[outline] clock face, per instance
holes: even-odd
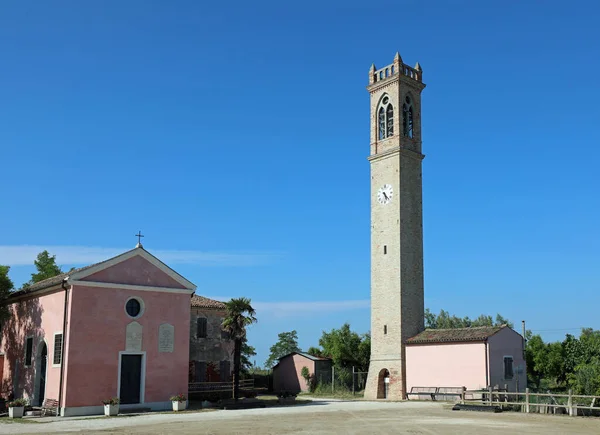
[[[379,203],[383,204],[387,204],[392,201],[393,191],[392,186],[388,184],[384,184],[378,191],[377,196]]]

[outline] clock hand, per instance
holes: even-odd
[[[384,191],[383,194],[386,200],[388,199],[388,197]]]

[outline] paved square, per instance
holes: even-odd
[[[318,400],[307,405],[274,408],[177,414],[154,414],[115,418],[67,419],[50,423],[0,424],[0,434],[42,434],[65,433],[106,434],[277,434],[475,434],[600,434],[600,418],[592,418],[526,414],[507,412],[497,414],[466,411],[452,411],[448,405],[437,403],[415,402],[396,403],[356,401],[330,401]]]

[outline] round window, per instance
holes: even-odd
[[[387,104],[389,100],[387,96],[383,98],[382,102],[383,104]]]
[[[140,314],[142,309],[140,301],[138,299],[132,298],[127,301],[126,306],[126,310],[127,314],[131,317],[138,317]]]
[[[407,95],[405,100],[407,104],[410,104],[411,102],[411,100],[409,96],[408,97]]]

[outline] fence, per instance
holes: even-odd
[[[490,406],[509,407],[518,407],[522,412],[529,413],[533,412],[538,413],[548,413],[550,410],[553,413],[564,413],[572,416],[581,415],[585,415],[585,410],[589,410],[588,415],[595,413],[600,413],[600,406],[595,406],[600,396],[580,395],[574,395],[570,389],[567,394],[543,393],[533,393],[527,388],[525,392],[513,392],[494,390],[491,387],[486,390],[464,390],[459,401],[463,404],[476,403]]]
[[[234,384],[232,380],[228,382],[196,382],[188,384],[188,395],[198,397],[228,397],[233,395],[233,388]],[[254,379],[245,379],[240,381],[239,387],[241,394],[248,392],[252,392],[254,389]]]

